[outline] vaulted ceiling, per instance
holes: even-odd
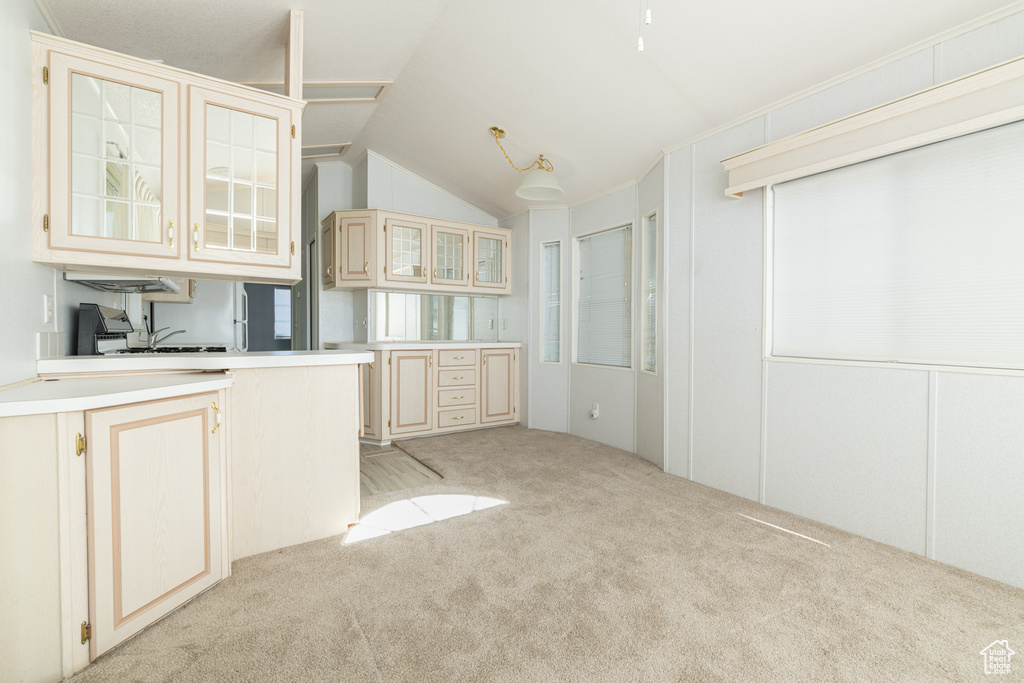
[[[304,77],[306,81],[395,81],[381,102],[308,106],[303,123],[303,145],[352,142],[342,161],[354,162],[366,148],[375,151],[500,219],[528,206],[513,194],[520,180],[497,148],[487,128],[497,124],[509,131],[504,146],[521,168],[541,154],[552,160],[569,205],[637,178],[664,149],[1007,5],[1005,0],[529,0],[133,0],[48,0],[48,5],[65,37],[232,81],[282,81],[288,10],[304,9]],[[652,25],[643,29],[645,52],[636,52],[642,3],[652,9]]]

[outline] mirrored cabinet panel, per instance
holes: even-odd
[[[425,294],[387,291],[371,291],[369,295],[370,341],[498,341],[498,309],[496,297]]]
[[[170,257],[177,255],[174,224],[178,209],[177,176],[177,87],[169,81],[56,53],[52,60],[50,127],[51,246],[134,255]]]

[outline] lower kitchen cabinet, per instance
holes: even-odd
[[[218,393],[209,393],[85,412],[89,572],[90,660],[98,657],[222,579],[228,573],[225,450],[220,421],[222,401]]]
[[[414,350],[412,351],[395,351],[390,353],[391,390],[390,394],[391,414],[388,424],[388,429],[391,434],[402,434],[432,430],[433,352],[429,350]]]
[[[468,348],[376,350],[375,367],[363,369],[362,410],[363,440],[385,444],[397,438],[512,424],[518,422],[518,347]]]
[[[488,349],[482,351],[481,370],[481,402],[480,419],[481,423],[507,422],[516,420],[516,353],[514,349]]]

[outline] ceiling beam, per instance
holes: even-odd
[[[291,9],[289,16],[289,27],[286,45],[285,74],[285,94],[289,97],[296,99],[302,99],[303,70],[303,10]]]

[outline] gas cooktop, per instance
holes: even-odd
[[[224,346],[166,346],[157,348],[143,347],[134,347],[119,349],[115,354],[133,354],[144,353],[148,354],[157,353],[185,353],[208,352],[226,352],[227,348]]]

